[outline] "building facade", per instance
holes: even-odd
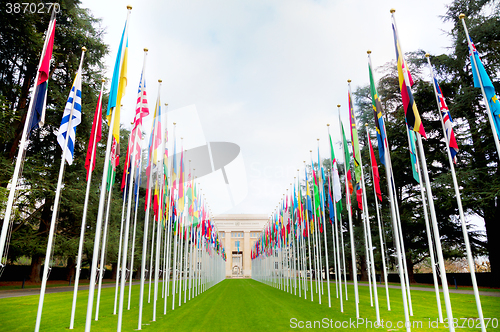
[[[269,218],[266,214],[228,214],[226,215],[218,215],[213,218],[214,223],[217,227],[219,233],[219,237],[224,246],[227,255],[226,268],[226,277],[251,277],[251,249],[263,230],[263,229]]]

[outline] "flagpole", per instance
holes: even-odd
[[[93,300],[94,296],[96,272],[99,249],[99,242],[101,233],[104,205],[105,191],[109,166],[110,153],[111,149],[111,144],[114,121],[120,118],[116,119],[114,106],[111,111],[111,118],[109,122],[109,128],[107,145],[106,150],[106,155],[104,165],[99,205],[97,219],[95,229],[95,235],[94,246],[91,270],[91,275],[89,289],[89,293],[86,319],[85,332],[90,332],[92,316]],[[128,31],[128,22],[132,6],[128,5],[127,10],[126,31]]]
[[[91,135],[94,139],[92,147],[91,157],[87,182],[86,193],[84,204],[83,214],[82,219],[82,223],[80,236],[76,270],[74,282],[74,287],[72,307],[71,314],[70,325],[69,329],[73,329],[74,325],[74,321],[76,305],[77,294],[80,274],[81,266],[81,260],[83,248],[83,244],[85,233],[86,218],[88,206],[88,204],[93,167],[97,142],[96,138],[98,129],[98,125],[96,123],[95,127],[95,131]],[[97,114],[96,120],[99,120],[101,111],[102,95],[103,92],[105,79],[102,79],[102,81],[100,93],[97,108],[98,116]]]
[[[46,34],[43,48],[35,78],[34,83],[35,84],[32,92],[28,108],[26,115],[25,122],[18,150],[14,172],[11,181],[11,185],[8,199],[6,207],[2,229],[0,236],[0,267],[3,267],[3,259],[4,251],[6,251],[6,247],[7,237],[13,205],[18,179],[22,173],[21,169],[24,163],[24,155],[27,145],[28,127],[30,127],[30,121],[33,110],[33,104],[35,97],[35,93],[37,89],[37,84],[39,77],[40,68],[46,53],[46,49],[51,35],[52,30],[54,30],[55,18],[55,7],[54,7]]]
[[[391,209],[391,215],[393,231],[393,239],[400,239],[398,223],[399,225],[400,223],[397,200],[394,184],[394,176],[392,168],[392,162],[390,156],[390,149],[387,137],[386,136],[383,143],[384,145],[384,155],[386,162],[385,166],[387,186],[388,186],[389,198]],[[402,298],[405,316],[405,320],[409,322],[409,314],[407,294],[406,288],[404,264],[403,265],[401,242],[397,240],[395,240],[399,274],[402,293]],[[369,51],[368,56],[370,67],[371,69],[371,59]],[[383,129],[386,134],[387,131],[383,121]],[[409,331],[409,326],[406,330]]]
[[[309,255],[308,254],[309,260],[310,280],[310,290],[311,302],[313,302],[313,298],[312,273],[312,268],[310,242],[310,228],[308,214],[307,209],[308,205],[308,201],[307,196],[310,194],[307,190],[307,180],[306,181],[306,189],[307,193],[306,194],[306,208],[305,212],[306,220],[306,226],[308,243],[308,247]],[[305,172],[306,170],[306,162],[304,161]]]
[[[343,305],[342,282],[342,278],[341,265],[340,254],[339,235],[341,235],[341,228],[339,233],[339,227],[342,221],[338,219],[337,204],[335,194],[333,194],[333,200],[331,196],[332,193],[329,187],[329,201],[330,199],[334,209],[334,221],[332,224],[332,240],[334,243],[334,261],[336,278],[336,282],[337,298],[340,291],[340,312],[343,312]],[[329,179],[331,188],[335,191],[333,178],[336,173],[338,178],[337,160],[334,161],[333,155],[330,155],[332,164]],[[330,124],[327,124],[328,134],[331,141],[331,137],[329,129]],[[347,287],[346,289],[346,297],[347,295]],[[333,150],[333,145],[331,147]],[[345,270],[344,273],[345,276]]]
[[[106,213],[106,218],[104,226],[103,234],[102,239],[101,253],[99,273],[99,281],[98,286],[96,306],[95,315],[95,321],[98,320],[100,304],[100,299],[102,286],[102,282],[104,270],[106,248],[108,229],[110,210],[111,203],[112,197],[112,186],[110,186],[108,195]],[[116,301],[115,302],[115,311],[116,309]],[[118,279],[118,274],[117,275],[117,281]],[[116,295],[114,299],[116,300]]]
[[[482,79],[481,75],[479,73],[477,62],[472,50],[473,50],[467,27],[464,19],[465,15],[460,13],[459,18],[463,24],[466,35],[467,40],[469,49],[472,54],[471,59],[472,57],[472,63],[471,63],[474,67],[476,71],[478,80],[479,81],[483,97],[487,111],[490,126],[492,130],[497,153],[500,159],[500,144],[498,136],[500,133],[497,133],[493,120],[490,107],[487,96],[486,96]],[[484,321],[482,321],[482,329],[484,325]]]
[[[430,60],[430,55],[428,52],[426,56],[429,66],[434,90],[439,114],[440,116],[443,133],[445,140],[447,154],[450,166],[451,173],[454,185],[455,194],[458,206],[464,240],[466,246],[467,258],[472,282],[476,304],[481,325],[481,330],[484,332],[486,331],[482,309],[475,273],[475,266],[470,246],[468,232],[465,220],[460,193],[455,168],[451,154],[449,141],[444,124],[443,115],[440,109],[439,99],[437,95],[437,89],[434,80],[434,75]],[[491,115],[489,111],[488,112],[491,121]],[[461,17],[463,23],[463,17]]]
[[[372,168],[372,174],[374,194],[376,212],[377,214],[377,218],[379,234],[380,242],[380,247],[382,259],[382,264],[384,276],[384,280],[386,292],[386,297],[387,301],[388,311],[390,311],[390,304],[388,284],[387,275],[387,271],[385,261],[385,250],[381,226],[379,209],[379,205],[377,200],[378,198],[375,185],[376,180],[373,167]],[[369,145],[371,139],[368,130],[368,123],[365,124],[366,129],[367,139],[369,141]],[[372,153],[372,149],[370,149],[370,160],[373,166]]]
[[[369,260],[371,267],[371,273],[373,285],[373,293],[375,300],[377,322],[380,322],[380,314],[378,296],[376,281],[376,275],[374,263],[373,248],[372,240],[371,229],[368,213],[368,209],[366,193],[366,187],[364,177],[363,165],[362,158],[360,158],[359,162],[361,170],[362,194],[362,202],[365,207],[364,209],[365,223],[366,232],[365,237],[368,236],[369,254]],[[351,80],[348,80],[349,94],[352,95],[351,90]],[[353,112],[352,117],[356,126],[356,118]],[[374,204],[377,204],[376,199]]]
[[[324,204],[322,204],[323,229],[324,239],[325,251],[326,271],[327,279],[327,283],[328,297],[329,307],[331,307],[330,286],[329,271],[328,250],[328,246],[326,232],[326,218],[324,218],[325,213],[324,210]],[[321,186],[320,190],[324,192],[324,187],[322,181],[321,182]],[[319,153],[319,139],[317,139],[318,141],[318,155]],[[320,168],[320,165],[318,165],[318,168]],[[320,160],[319,155],[318,158]],[[333,237],[332,240],[333,242]]]
[[[128,301],[127,310],[130,310],[131,299],[132,283],[133,270],[134,262],[135,242],[136,238],[137,216],[139,201],[139,194],[137,191],[137,195],[135,198],[134,218],[133,231],[132,241],[131,254],[130,266],[129,271],[130,271],[129,280],[129,290]],[[142,160],[142,157],[139,162],[138,172],[140,177],[141,170]],[[135,167],[135,164],[130,166]],[[135,193],[134,191],[134,195],[135,197]]]
[[[50,261],[52,254],[52,247],[54,236],[56,222],[62,185],[66,159],[65,158],[67,151],[69,139],[74,128],[72,126],[73,114],[77,93],[77,81],[81,80],[83,59],[87,49],[83,46],[79,67],[77,73],[77,77],[74,84],[71,89],[72,103],[69,115],[67,131],[62,151],[61,163],[60,168],[54,202],[48,240],[42,281],[35,328],[35,332],[38,332],[40,328],[41,318],[45,293],[49,270]]]
[[[346,198],[346,203],[348,211],[349,223],[349,228],[351,244],[352,267],[353,271],[353,276],[352,276],[354,284],[356,313],[356,318],[359,318],[359,302],[358,287],[357,276],[356,255],[354,237],[354,232],[353,227],[351,205],[351,196],[350,191],[348,186],[347,171],[347,164],[351,162],[349,160],[345,160],[344,163],[345,180]],[[340,113],[340,109],[341,105],[337,105],[338,109],[339,122],[339,126],[343,126],[341,119]],[[342,143],[342,153],[345,157],[344,145]]]
[[[116,271],[115,290],[114,302],[113,315],[116,315],[117,311],[118,299],[119,286],[121,263],[122,252],[123,234],[123,227],[125,215],[125,209],[126,201],[125,197],[122,197],[123,202],[122,203],[122,209],[120,221],[120,230],[119,241],[117,261]],[[111,194],[108,194],[109,197],[107,203],[107,210],[109,210],[110,205],[110,201]],[[127,185],[129,180],[127,176],[125,178],[125,186]],[[110,188],[112,191],[112,186],[110,182]]]

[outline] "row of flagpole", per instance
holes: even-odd
[[[260,238],[252,250],[252,275],[255,279],[283,289],[283,285],[289,276],[293,276],[295,292],[304,288],[304,298],[308,287],[311,291],[310,296],[313,301],[312,271],[316,271],[316,281],[319,281],[317,269],[322,273],[321,250],[314,231],[327,219],[324,210],[325,200],[321,178],[323,171],[318,151],[318,182],[314,169],[314,163],[310,162],[314,179],[313,186],[321,185],[321,190],[310,192],[307,171],[305,180],[306,194],[302,196],[299,181],[297,188],[293,184],[293,194],[285,197],[272,215]],[[440,275],[448,322],[454,321],[440,237],[427,165],[421,136],[425,136],[423,125],[411,92],[412,81],[400,43],[394,14],[395,10],[391,9],[399,79],[406,119],[409,148],[416,181],[419,183],[432,268],[439,321],[443,323],[437,275]],[[401,223],[391,162],[389,145],[382,113],[382,109],[373,78],[370,51],[368,57],[372,103],[374,112],[380,159],[385,167],[392,222],[393,237],[401,286],[405,321],[409,322],[413,314],[410,288]],[[451,116],[433,72],[428,53],[426,54],[446,145],[446,151],[453,180],[468,262],[481,329],[485,331],[484,319],[475,274],[475,266],[470,246],[454,163],[458,148],[453,132]],[[357,134],[356,125],[352,104],[349,79],[349,113],[351,120],[351,143],[353,151],[357,197],[362,216],[370,293],[370,298],[375,297],[376,321],[380,321],[374,257],[364,175]],[[484,98],[495,143],[500,157],[500,146],[498,141],[500,118],[497,114],[500,107],[494,90],[468,34],[463,13],[459,16],[463,23],[469,46],[475,86],[480,87]],[[344,164],[346,203],[349,217],[348,228],[350,235],[356,314],[359,318],[357,274],[350,195],[350,159],[338,104],[340,130],[343,136],[342,150],[346,157]],[[367,140],[369,144],[377,221],[387,302],[387,309],[391,310],[387,281],[386,250],[378,200],[383,201],[380,191],[379,176],[370,136],[367,129]],[[342,229],[342,223],[337,220],[337,204],[340,200],[335,193],[341,191],[340,183],[333,179],[338,179],[337,163],[332,147],[328,191],[330,211],[329,218],[335,231],[337,223]],[[334,259],[334,267],[336,290],[342,290],[340,271],[340,259]],[[340,255],[337,234],[334,230],[332,236],[334,257]],[[330,306],[330,296],[328,260],[325,256],[328,296]],[[321,286],[315,286],[319,297],[318,301],[321,305]],[[321,203],[321,209],[317,210],[311,200]],[[325,253],[329,250],[325,233]],[[342,296],[340,292],[340,310],[343,311]],[[454,324],[447,324],[450,331],[454,331]],[[439,273],[435,269],[436,256]],[[331,200],[333,189],[335,204]],[[410,330],[410,324],[406,324],[406,331]],[[311,273],[308,284],[307,273]],[[343,239],[342,230],[338,236]],[[311,255],[311,242],[314,249]]]
[[[154,272],[154,298],[153,321],[156,321],[156,304],[159,297],[159,283],[162,284],[161,296],[164,300],[164,315],[167,311],[167,298],[170,293],[170,274],[173,274],[172,291],[172,309],[175,309],[175,298],[178,293],[180,307],[182,293],[186,304],[187,292],[189,300],[224,279],[225,251],[219,240],[217,230],[211,219],[206,202],[198,191],[190,169],[188,179],[184,177],[183,150],[178,172],[175,153],[175,128],[174,133],[174,152],[172,164],[168,165],[167,131],[161,132],[161,111],[160,94],[161,80],[159,80],[158,95],[148,156],[147,173],[148,180],[141,267],[140,280],[141,285],[140,294],[138,329],[142,327],[142,319],[146,256],[149,244],[150,265],[149,276]],[[128,12],[114,70],[107,113],[109,129],[96,225],[85,329],[90,332],[92,318],[95,288],[97,283],[98,291],[95,320],[98,320],[102,281],[105,270],[105,261],[112,192],[119,152],[120,102],[126,88],[129,18],[131,6],[127,6]],[[139,186],[142,161],[142,119],[149,114],[146,97],[145,69],[147,48],[145,52],[133,131],[130,136],[127,157],[125,162],[123,206],[122,210],[117,281],[115,294],[119,294],[117,331],[121,330],[122,325],[127,277],[129,282],[128,311],[130,307],[139,197]],[[63,150],[50,227],[36,322],[35,331],[40,330],[45,291],[49,272],[65,163],[72,164],[76,137],[76,126],[81,122],[82,102],[82,66],[86,48],[83,47],[79,67],[64,112],[57,139]],[[70,329],[74,328],[75,313],[81,266],[91,180],[97,154],[97,143],[101,138],[103,79],[94,118],[85,165],[87,169],[87,182],[78,253],[70,323]],[[46,83],[51,56],[55,27],[55,13],[52,14],[38,73],[43,75]],[[26,122],[15,168],[20,170],[29,127],[34,125],[32,120]],[[155,223],[153,223],[151,244],[147,242],[149,213],[152,199],[155,200]],[[129,240],[133,193],[135,200],[133,233]],[[45,109],[46,92],[36,94]],[[38,111],[33,105],[38,101],[32,97],[29,112]],[[39,114],[37,125],[41,125],[44,116]],[[18,170],[13,177],[14,182],[21,175]],[[4,224],[9,225],[9,212],[4,220]],[[12,201],[16,185],[11,186]],[[7,236],[3,232],[8,228],[2,227],[2,239]],[[172,256],[171,244],[175,240],[175,245]],[[151,188],[154,183],[155,189],[154,198]],[[157,172],[153,180],[154,166]],[[157,237],[153,243],[155,228]],[[129,253],[129,241],[133,247]],[[7,211],[13,209],[11,203]],[[115,315],[117,301],[115,296]],[[133,175],[137,169],[137,178]],[[176,281],[179,285],[176,291]],[[102,225],[104,219],[104,231]]]

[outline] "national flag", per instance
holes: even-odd
[[[110,155],[110,166],[108,169],[107,183],[107,187],[108,191],[110,191],[115,181],[116,169],[119,163],[119,146],[115,139],[113,137],[112,139],[112,143]]]
[[[359,182],[357,183],[356,184],[356,197],[358,204],[358,208],[361,210],[363,210],[362,195],[362,190]]]
[[[124,94],[127,83],[127,71],[128,49],[128,21],[127,21],[124,28],[121,39],[114,68],[108,103],[107,115],[108,125],[111,120],[111,109],[114,108],[115,116],[114,123],[109,125],[113,126],[112,132],[115,139],[119,144],[120,128],[120,118],[121,100]]]
[[[343,146],[346,169],[347,169],[346,180],[348,184],[349,189],[349,193],[345,195],[351,195],[353,191],[353,186],[351,181],[352,181],[350,165],[350,155],[348,145],[345,134],[344,129],[342,122],[340,122],[341,130],[342,128],[343,142]]]
[[[76,126],[81,123],[81,66],[77,73],[68,98],[64,111],[61,123],[57,136],[57,140],[63,151],[64,158],[65,158],[69,165],[71,165],[73,161],[76,132]],[[66,139],[69,131],[69,136],[67,140]]]
[[[386,137],[383,115],[382,117],[382,112],[383,108],[377,92],[374,80],[372,70],[370,62],[369,64],[370,90],[372,100],[372,104],[374,115],[376,132],[377,136],[378,143],[379,157],[381,163],[385,166],[385,141]]]
[[[150,172],[152,172],[157,164],[157,152],[158,148],[161,143],[161,104],[160,97],[158,96],[155,109],[153,123],[149,142],[148,155],[148,165],[146,169],[147,185],[146,192],[145,209],[147,209],[147,204],[150,199],[151,186],[150,179]]]
[[[340,217],[341,212],[343,208],[342,206],[342,202],[341,185],[338,170],[338,162],[335,156],[334,150],[331,138],[329,134],[331,153],[332,167],[331,169],[333,181],[333,197],[335,201],[336,206],[337,216]]]
[[[180,176],[179,174],[179,179],[178,206],[180,211],[183,211],[184,209],[184,167],[183,154],[183,150],[181,153],[180,165],[179,170]]]
[[[357,133],[356,123],[353,106],[350,92],[348,90],[348,96],[349,112],[351,132],[351,143],[353,151],[354,168],[355,172],[355,178],[356,182],[361,182],[361,155],[359,146],[358,131]]]
[[[133,141],[136,164],[138,164],[141,157],[140,151],[141,153],[142,132],[143,118],[149,115],[149,110],[147,98],[146,87],[146,82],[144,70],[141,74],[141,79],[139,84],[137,101],[136,106],[136,111],[132,132]]]
[[[445,127],[446,135],[445,139],[447,139],[451,155],[454,162],[456,163],[456,156],[459,150],[455,137],[452,124],[453,124],[453,119],[452,121],[451,115],[447,106],[441,90],[439,85],[435,77],[433,78],[435,84],[436,92],[438,97],[440,110],[441,111],[444,127]]]
[[[496,133],[500,138],[500,102],[496,93],[493,85],[484,67],[477,51],[474,44],[470,38],[470,44],[473,50],[469,49],[470,60],[472,65],[472,69],[474,82],[474,87],[480,88],[482,83],[490,109],[494,124],[495,124]],[[478,74],[475,67],[473,64],[473,56],[477,65],[479,73]]]
[[[38,69],[38,78],[34,88],[31,116],[29,123],[28,136],[32,130],[40,127],[44,125],[46,104],[48,80],[50,71],[50,63],[52,56],[55,32],[56,24],[55,14],[51,20],[47,29],[46,44],[45,48],[42,52],[42,60]]]
[[[96,157],[97,143],[101,140],[102,136],[102,89],[99,95],[95,113],[92,128],[88,146],[85,164],[85,167],[87,171],[87,181],[90,173],[94,170],[96,162]]]
[[[409,71],[406,62],[404,59],[404,55],[402,54],[400,45],[395,26],[393,23],[393,28],[395,47],[400,91],[401,89],[402,100],[407,124],[409,129],[419,133],[426,138],[426,134],[415,102],[411,90],[411,86],[414,84]]]
[[[371,159],[372,163],[372,167],[373,181],[376,193],[377,196],[380,201],[382,201],[382,196],[380,186],[380,177],[378,169],[378,166],[375,157],[374,151],[371,143],[371,139],[369,139],[369,144]]]
[[[408,131],[409,135],[410,145],[410,154],[412,167],[412,171],[414,179],[419,183],[419,176],[417,168],[416,143],[416,139],[415,134],[412,130]]]

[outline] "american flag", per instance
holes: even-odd
[[[142,126],[143,118],[149,114],[149,110],[148,106],[146,88],[146,82],[145,77],[143,78],[144,73],[141,73],[141,78],[138,90],[138,94],[136,108],[136,114],[134,120],[134,126],[132,130],[132,139],[131,141],[135,155],[136,167],[138,166],[141,155]],[[132,153],[130,157],[132,158]]]
[[[456,163],[456,156],[459,150],[455,137],[452,125],[453,121],[439,85],[435,77],[434,76],[434,81],[439,101],[439,105],[443,120],[446,133],[446,138],[448,141],[451,155],[454,162]]]

